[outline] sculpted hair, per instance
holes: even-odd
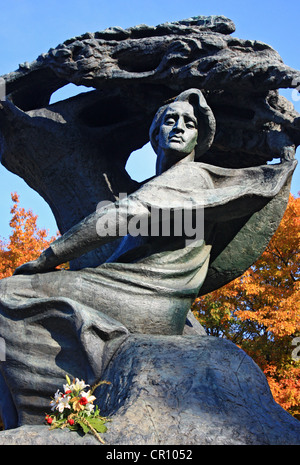
[[[199,159],[211,146],[215,135],[216,127],[216,122],[212,110],[208,105],[202,93],[199,89],[190,89],[178,95],[174,102],[178,102],[182,101],[190,103],[193,106],[198,123],[198,141],[195,150],[195,160]],[[158,144],[157,140],[160,127],[162,123],[165,114],[171,103],[160,107],[155,116],[151,125],[149,132],[150,142],[156,154],[158,149]]]

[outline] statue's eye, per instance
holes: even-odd
[[[175,123],[175,119],[173,117],[169,117],[165,119],[164,124],[169,125],[173,125]]]
[[[189,129],[196,129],[197,127],[195,123],[191,120],[188,120],[186,123],[186,127]]]

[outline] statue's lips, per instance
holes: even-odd
[[[183,142],[183,138],[179,136],[173,136],[169,138],[169,141],[172,142]]]

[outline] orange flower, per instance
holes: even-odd
[[[85,406],[84,406],[81,401],[82,399],[83,398],[75,397],[70,400],[70,403],[72,403],[73,410],[76,412],[79,412],[85,409]]]

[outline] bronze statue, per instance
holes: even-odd
[[[219,150],[211,151],[216,133],[222,141],[214,113],[199,87],[182,90],[177,97],[161,98],[164,88],[150,90],[157,99],[164,102],[155,115],[150,128],[149,139],[157,155],[156,176],[140,184],[132,182],[123,174],[127,154],[109,158],[109,148],[94,149],[87,161],[82,179],[90,172],[95,186],[98,179],[102,194],[97,208],[87,214],[78,201],[80,188],[74,196],[75,206],[70,205],[72,225],[35,260],[18,267],[14,276],[0,281],[0,337],[5,339],[7,347],[7,362],[0,364],[0,386],[5,395],[5,402],[1,407],[7,428],[36,421],[46,407],[49,397],[56,389],[56,381],[64,377],[65,373],[84,378],[90,384],[101,377],[125,341],[134,341],[136,336],[179,336],[189,333],[189,309],[195,298],[220,287],[243,273],[260,256],[279,224],[288,199],[290,182],[297,162],[287,156],[289,140],[285,139],[281,162],[275,165],[253,162],[253,152],[244,166],[228,167],[214,161],[220,156]],[[61,112],[55,113],[55,106],[45,110],[29,110],[30,116],[13,106],[11,102],[3,103],[3,108],[32,129],[44,131],[43,118],[49,118],[49,134],[54,128],[60,136],[66,124],[67,139],[74,129],[76,118],[86,123],[84,130],[77,132],[83,137],[79,148],[73,143],[79,179],[85,140],[91,149],[91,134],[98,135],[89,119],[90,112],[101,128],[101,143],[111,131],[110,123],[97,114],[94,106],[98,93],[66,103]],[[24,165],[16,164],[36,186],[37,178]],[[130,122],[130,135],[142,122],[133,116]],[[69,148],[68,158],[59,160],[60,174],[73,153]],[[68,261],[72,263],[71,270],[55,270],[57,266]],[[62,213],[64,201],[57,197],[55,210]],[[46,175],[40,186],[50,198]],[[5,151],[9,165],[14,150]],[[69,111],[75,101],[76,117]],[[92,111],[81,105],[83,101],[91,105]],[[73,186],[69,186],[68,199],[72,198]],[[119,97],[110,96],[117,107]],[[116,117],[107,110],[107,119]],[[223,94],[216,92],[215,98],[224,98]],[[126,110],[122,122],[126,130]],[[245,124],[247,141],[249,125]],[[130,147],[129,135],[125,147]],[[98,163],[100,173],[94,173]],[[111,193],[106,200],[103,193]],[[114,121],[114,132],[119,123]],[[84,184],[87,193],[92,190]],[[125,196],[124,185],[129,187]],[[16,376],[19,384],[15,390]],[[55,150],[54,158],[60,155]]]

